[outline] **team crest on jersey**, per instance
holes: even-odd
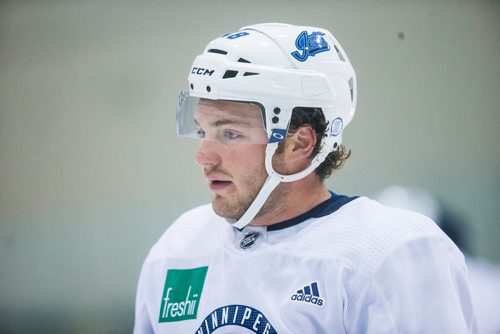
[[[322,299],[319,292],[318,284],[317,282],[313,282],[296,291],[290,298],[293,301],[301,302],[314,305],[321,307],[325,304],[324,299]]]
[[[328,51],[330,50],[330,46],[327,41],[323,37],[325,34],[321,32],[313,32],[309,35],[307,31],[302,31],[297,37],[295,43],[297,50],[290,53],[292,56],[299,61],[302,62],[307,61],[308,57],[312,57],[319,53]]]
[[[191,269],[172,269],[168,270],[161,302],[159,318],[159,322],[173,322],[191,319],[196,319],[198,307],[201,296],[208,267],[207,266]]]
[[[265,316],[258,310],[245,305],[228,305],[226,306],[217,308],[208,315],[202,322],[202,323],[194,334],[211,334],[216,332],[220,328],[227,326],[245,328],[256,334],[276,334],[277,332]]]

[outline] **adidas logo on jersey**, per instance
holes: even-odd
[[[296,301],[308,303],[321,307],[324,305],[324,301],[320,296],[317,282],[314,282],[310,284],[297,291],[296,293],[291,296],[291,301]]]

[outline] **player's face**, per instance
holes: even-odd
[[[201,144],[195,158],[202,167],[212,195],[212,205],[215,212],[220,216],[236,220],[240,218],[251,204],[267,178],[267,174],[264,167],[265,149],[267,141],[267,134],[264,128],[261,111],[257,106],[251,104],[223,101],[201,100],[198,106],[195,119],[201,133]]]

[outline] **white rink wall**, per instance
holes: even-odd
[[[0,333],[21,332],[82,333],[131,332],[135,287],[141,264],[151,245],[179,214],[210,199],[193,157],[197,143],[175,138],[175,109],[177,92],[187,86],[186,78],[192,60],[209,40],[248,24],[273,21],[321,26],[330,29],[345,48],[357,72],[359,85],[357,114],[345,132],[344,141],[354,152],[346,167],[327,182],[332,190],[349,195],[372,194],[391,184],[420,185],[454,207],[474,229],[473,247],[476,254],[498,263],[500,256],[499,200],[500,196],[500,94],[500,3],[496,1],[346,1],[145,1],[1,1],[0,11]]]

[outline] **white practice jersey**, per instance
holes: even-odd
[[[241,333],[441,333],[476,333],[463,255],[432,220],[419,214],[387,207],[365,197],[355,198],[333,195],[332,198],[297,218],[268,227],[247,226],[240,232],[213,212],[210,205],[199,207],[184,214],[173,224],[152,248],[143,265],[138,286],[134,333],[206,334]]]

